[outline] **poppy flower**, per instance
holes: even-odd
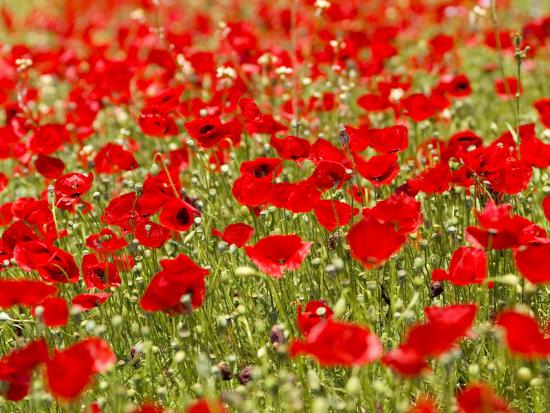
[[[255,178],[259,180],[271,181],[281,173],[282,160],[275,158],[258,158],[252,161],[246,161],[241,163],[240,170],[241,176],[250,176]]]
[[[41,338],[31,342],[25,346],[14,350],[0,359],[0,381],[2,385],[0,392],[8,401],[18,401],[23,399],[29,392],[33,370],[40,365],[47,362],[49,357],[47,344],[45,338]]]
[[[94,294],[79,294],[73,297],[71,301],[72,306],[77,309],[81,311],[87,311],[93,308],[97,307],[106,302],[111,295],[110,293],[96,293]]]
[[[516,312],[512,310],[508,310],[501,313],[496,319],[495,324],[505,330],[505,341],[507,346],[511,353],[526,358],[542,358],[550,356],[550,338],[546,338],[544,332],[540,329],[536,320],[529,315]]]
[[[418,399],[413,406],[409,409],[407,413],[441,413],[435,401],[430,397],[423,396]]]
[[[184,90],[184,86],[179,86],[177,87],[168,89],[157,95],[153,97],[147,98],[146,103],[146,107],[153,108],[163,113],[167,113],[173,110],[177,107],[180,98]]]
[[[430,372],[431,369],[426,360],[424,355],[416,349],[406,344],[403,344],[385,354],[382,359],[382,363],[397,372],[403,376],[410,376],[412,377],[421,375]]]
[[[493,201],[489,201],[481,212],[475,212],[480,227],[475,227],[471,226],[466,228],[466,236],[469,241],[477,245],[487,249],[491,249],[500,250],[519,247],[546,237],[546,233],[543,228],[524,218],[518,215],[511,215],[511,206],[507,204],[496,205]]]
[[[349,367],[369,364],[377,360],[381,357],[383,349],[380,339],[366,327],[350,323],[339,322],[329,318],[315,325],[308,333],[304,340],[300,340],[294,339],[290,345],[290,353],[292,357],[296,357],[300,355],[305,355],[313,357],[324,367],[338,366],[344,366]]]
[[[174,314],[189,313],[192,309],[196,309],[202,305],[205,298],[206,289],[205,278],[208,274],[208,270],[200,267],[187,256],[184,254],[179,254],[175,259],[169,260],[161,260],[160,263],[163,270],[157,273],[152,279],[139,303],[144,311],[162,311],[168,314]],[[182,299],[186,296],[189,296],[189,303]]]
[[[384,154],[398,152],[400,152],[406,149],[408,145],[408,129],[404,126],[400,125],[396,125],[380,129],[370,129],[366,131],[365,136],[366,144],[379,153]],[[354,140],[352,135],[350,133],[350,149],[355,152],[354,147]]]
[[[198,210],[188,203],[182,200],[173,197],[172,199],[164,203],[159,216],[160,223],[167,228],[176,231],[187,231],[193,224],[195,215],[198,215]]]
[[[82,263],[82,268],[83,276],[87,289],[97,288],[101,290],[104,290],[109,287],[113,286],[117,286],[121,284],[121,280],[116,265],[106,262],[100,262],[95,254],[87,254],[83,256]]]
[[[314,210],[318,223],[331,232],[340,227],[347,225],[350,221],[352,217],[352,214],[357,213],[357,209],[355,209],[346,203],[334,200],[320,200],[315,205]]]
[[[171,236],[171,231],[167,228],[162,225],[156,223],[151,221],[144,221],[138,223],[135,228],[135,234],[136,239],[140,242],[140,244],[148,248],[158,248],[162,247],[165,243]]]
[[[508,77],[504,79],[498,78],[500,79],[495,80],[495,89],[496,93],[500,98],[505,99],[511,99],[515,97],[517,93],[523,93],[523,87],[519,83],[517,78],[513,77]]]
[[[391,194],[386,200],[379,201],[375,206],[369,209],[363,209],[363,216],[371,216],[380,221],[394,224],[398,233],[405,234],[409,234],[417,231],[423,221],[421,209],[421,204],[414,198],[403,193]]]
[[[19,279],[0,279],[0,308],[5,309],[9,308],[15,305],[33,306],[44,300],[47,297],[56,295],[57,291],[56,287],[40,281]]]
[[[35,318],[40,317],[44,324],[49,327],[59,327],[67,324],[69,313],[66,301],[62,298],[56,297],[47,297],[32,309],[32,314]],[[42,309],[39,313],[38,308]]]
[[[431,100],[425,95],[420,93],[416,93],[409,96],[403,99],[401,99],[400,104],[406,115],[410,117],[414,122],[420,122],[434,116],[436,113],[436,109]]]
[[[272,183],[269,181],[258,179],[250,175],[244,175],[235,180],[232,189],[232,195],[240,204],[251,207],[257,207],[268,202],[269,192],[272,187]]]
[[[442,193],[448,190],[451,181],[453,177],[449,166],[447,162],[439,162],[438,164],[425,170],[419,175],[408,182],[414,193],[423,192],[427,194]]]
[[[336,147],[331,143],[325,139],[319,138],[311,146],[310,151],[309,158],[313,163],[317,165],[324,161],[335,162],[343,165],[346,164],[347,160],[346,154]]]
[[[270,145],[274,148],[279,156],[283,159],[288,160],[297,161],[308,158],[310,150],[310,144],[307,140],[293,136],[289,136],[283,139],[279,139],[273,136],[272,136],[270,141]]]
[[[389,185],[397,176],[399,172],[398,157],[395,153],[387,153],[389,154],[376,155],[367,160],[357,154],[353,155],[354,164],[356,169],[359,174],[372,183],[375,187],[379,187],[383,185]]]
[[[149,107],[143,109],[140,114],[138,121],[142,132],[146,135],[154,137],[165,137],[169,135],[177,135],[179,132],[178,128],[174,120],[171,116],[160,111],[155,108]]]
[[[33,131],[29,141],[29,148],[32,153],[44,155],[50,155],[61,147],[64,143],[68,143],[70,141],[70,137],[69,133],[64,125],[56,124],[47,124],[39,127]]]
[[[128,232],[132,232],[133,229],[137,222],[144,220],[136,211],[136,192],[131,192],[112,198],[109,204],[105,209],[101,218],[101,221],[107,224],[120,227]]]
[[[505,400],[497,396],[492,388],[488,384],[482,383],[475,383],[467,385],[467,387],[458,393],[456,397],[458,407],[460,413],[512,413],[515,411],[510,408]]]
[[[295,183],[284,183],[274,184],[270,186],[270,190],[268,194],[268,202],[272,205],[278,208],[286,209],[295,213],[301,213],[310,212],[320,200],[321,195],[321,191],[308,180]]]
[[[101,254],[111,253],[119,250],[127,246],[128,244],[123,238],[117,237],[115,233],[111,230],[107,228],[103,228],[99,233],[91,235],[86,238],[86,246],[91,249]]]
[[[188,413],[228,413],[227,409],[224,406],[220,401],[216,400],[199,399],[188,406],[185,412]]]
[[[481,284],[487,276],[487,257],[485,251],[479,248],[462,246],[458,248],[454,251],[450,262],[449,271],[438,269],[434,270],[432,274],[432,281],[443,281],[447,280],[456,285],[463,286],[473,284]]]
[[[104,174],[113,174],[122,171],[129,171],[137,168],[138,164],[131,152],[127,151],[120,145],[112,143],[108,143],[100,149],[94,159],[94,167],[97,173]]]
[[[550,240],[545,239],[525,246],[521,246],[514,251],[514,259],[516,266],[520,272],[526,279],[535,284],[550,283],[550,267],[548,264],[550,257]]]
[[[332,318],[334,312],[324,301],[320,300],[316,301],[308,301],[303,312],[301,303],[297,309],[296,323],[301,333],[306,337],[314,327],[321,322],[326,319]]]
[[[47,282],[70,283],[78,282],[80,275],[73,256],[69,253],[63,250],[39,241],[29,241],[25,242],[19,242],[14,249],[14,257],[19,266],[26,271],[36,270]]]
[[[46,369],[46,376],[49,388],[53,396],[58,399],[71,400],[79,396],[86,388],[92,384],[95,375],[103,373],[116,362],[116,357],[106,342],[101,338],[90,337],[83,340],[64,350],[55,350],[51,359],[47,362]]]
[[[240,248],[245,245],[251,238],[255,230],[250,226],[246,224],[242,223],[235,223],[229,225],[221,232],[213,227],[212,232],[213,235],[220,238],[228,244],[238,246],[236,247]]]
[[[297,270],[301,265],[303,260],[309,252],[312,243],[303,241],[298,235],[291,234],[289,235],[271,235],[263,238],[253,246],[245,246],[245,251],[248,256],[258,267],[263,272],[275,278],[281,278],[285,270]]]
[[[521,160],[525,162],[528,166],[536,167],[541,169],[550,167],[550,144],[542,142],[534,133],[522,135],[520,131],[520,148]],[[524,179],[528,182],[527,175]],[[521,189],[524,190],[524,184]]]
[[[393,106],[387,96],[370,93],[366,94],[362,95],[357,99],[357,104],[367,112],[377,112],[387,110]]]
[[[223,139],[229,135],[228,130],[218,116],[207,116],[185,123],[185,127],[190,136],[203,148],[211,148],[215,146]]]
[[[61,176],[65,168],[65,165],[63,161],[57,158],[49,156],[43,155],[38,155],[35,161],[35,167],[38,173],[43,176],[49,179],[55,179]]]
[[[385,262],[403,246],[406,241],[406,236],[398,232],[393,224],[389,222],[382,222],[370,216],[366,216],[363,220],[353,226],[349,232],[347,238],[353,257],[362,263],[365,268],[368,269],[382,265]]]
[[[539,115],[541,122],[546,128],[550,128],[550,98],[543,98],[534,102],[534,104],[533,104]]]
[[[349,170],[339,163],[330,161],[321,161],[316,167],[313,173],[308,179],[308,181],[321,191],[328,190],[334,188],[341,188],[345,182],[349,180],[352,176]]]
[[[90,190],[93,180],[93,174],[84,175],[77,173],[69,173],[58,178],[55,183],[54,188],[56,199],[56,205],[58,208],[73,211],[76,204],[81,203],[80,197]]]

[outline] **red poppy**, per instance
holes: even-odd
[[[335,321],[330,318],[316,324],[309,332],[304,340],[293,340],[290,345],[290,353],[292,357],[304,354],[316,358],[321,365],[326,367],[337,366],[359,366],[369,364],[375,361],[381,357],[383,349],[380,339],[366,327],[354,324]]]
[[[474,384],[470,384],[463,390],[458,393],[456,397],[460,413],[512,413],[515,411],[510,408],[505,400],[497,396],[489,385],[484,383],[476,383]]]
[[[320,200],[321,195],[321,191],[308,180],[307,180],[295,183],[283,183],[270,185],[270,190],[268,194],[268,202],[278,208],[283,208],[296,213],[301,213],[310,212]]]
[[[407,413],[441,413],[435,401],[430,397],[422,396],[424,397],[419,398]]]
[[[497,94],[500,98],[507,99],[513,99],[518,92],[523,94],[523,87],[520,85],[518,89],[518,79],[514,77],[508,77],[504,79],[498,78],[500,79],[495,80],[495,90]]]
[[[550,240],[544,239],[537,242],[532,243],[526,246],[521,246],[514,251],[514,260],[517,268],[526,279],[535,284],[550,283],[550,265],[548,265],[550,257]]]
[[[50,391],[55,398],[69,400],[75,399],[91,384],[95,375],[103,373],[116,362],[116,357],[108,345],[103,339],[92,337],[83,340],[64,350],[55,350],[53,357],[47,362],[46,375]]]
[[[390,184],[397,176],[399,172],[398,157],[395,153],[387,153],[389,154],[376,155],[367,160],[356,154],[353,155],[354,164],[358,173],[377,187]]]
[[[372,208],[363,210],[363,216],[371,216],[382,222],[392,223],[396,228],[398,233],[405,234],[409,234],[417,231],[423,221],[420,202],[413,198],[403,193],[389,195],[388,199],[379,202]]]
[[[550,98],[543,98],[534,102],[534,106],[537,111],[538,111],[541,122],[546,128],[550,128]]]
[[[212,227],[212,234],[217,237],[221,238],[225,242],[231,245],[235,245],[240,248],[246,244],[251,238],[254,233],[253,227],[243,223],[235,223],[229,225],[224,229],[223,233],[216,229]]]
[[[206,290],[205,278],[208,274],[208,270],[200,267],[187,256],[184,254],[179,254],[175,259],[169,260],[161,260],[160,263],[163,270],[156,274],[148,285],[140,302],[141,307],[146,311],[162,311],[168,314],[188,313],[193,309],[200,307],[204,302]],[[189,296],[189,302],[184,300],[185,296]]]
[[[278,155],[283,159],[297,161],[308,158],[310,150],[310,144],[307,140],[293,136],[289,136],[283,139],[279,139],[273,136],[272,136],[270,141],[270,145],[276,150]]]
[[[485,251],[479,248],[462,246],[456,249],[452,256],[448,272],[442,269],[437,269],[432,272],[432,281],[443,281],[447,280],[456,285],[463,286],[473,284],[481,284],[487,276],[487,257]]]
[[[381,265],[386,261],[402,247],[406,240],[405,235],[399,233],[391,222],[383,222],[367,215],[364,219],[352,227],[348,234],[347,238],[353,257],[362,263],[365,268],[368,269]]]
[[[44,300],[44,299],[57,293],[57,288],[54,286],[46,284],[40,281],[19,279],[0,279],[0,308],[5,309],[9,308],[14,305],[33,306]]]
[[[47,362],[49,357],[47,344],[45,339],[41,338],[28,344],[24,347],[16,349],[0,359],[0,381],[2,385],[0,392],[7,400],[14,401],[22,400],[29,392],[31,378],[33,370],[41,364]]]
[[[372,148],[376,151],[383,154],[388,153],[400,152],[406,149],[408,145],[408,131],[406,127],[401,125],[397,125],[379,129],[367,129],[361,128],[357,130],[359,133],[349,132],[350,140],[349,145],[351,151],[356,153],[361,152],[368,147]]]
[[[312,243],[303,241],[298,235],[291,234],[289,235],[271,235],[261,239],[253,246],[245,246],[245,251],[248,256],[258,267],[263,272],[275,278],[281,278],[285,270],[297,270],[301,265],[303,260],[309,252]]]
[[[329,231],[331,232],[340,227],[347,225],[350,221],[353,214],[357,213],[357,209],[352,208],[351,206],[343,202],[332,200],[320,200],[315,205],[314,212],[319,224]]]
[[[401,106],[404,110],[406,115],[410,117],[413,121],[418,122],[428,119],[436,114],[436,109],[431,100],[425,95],[420,93],[416,93],[409,96],[405,98],[400,101]]]
[[[25,242],[19,242],[14,249],[14,258],[24,271],[36,270],[47,282],[70,283],[78,282],[80,275],[73,256],[67,252],[51,245],[38,241],[29,241]]]
[[[109,287],[114,286],[120,286],[121,280],[116,265],[106,262],[100,262],[95,254],[87,254],[83,256],[82,263],[82,268],[83,276],[87,289],[97,288],[101,290],[104,290]]]
[[[111,253],[119,250],[127,246],[128,244],[123,238],[117,237],[115,233],[111,230],[107,228],[103,228],[99,233],[91,235],[86,238],[86,246],[91,249],[101,254]]]
[[[382,363],[400,374],[404,376],[416,376],[431,372],[431,369],[426,360],[424,355],[411,346],[403,344],[386,353],[382,359]]]
[[[138,241],[144,246],[150,248],[158,248],[162,247],[165,243],[171,236],[171,231],[167,228],[162,225],[156,223],[151,221],[144,221],[138,223],[135,228],[135,236]]]
[[[320,300],[321,301],[309,301],[306,305],[304,310],[302,313],[302,305],[300,304],[297,309],[296,323],[301,333],[306,337],[312,329],[319,323],[326,319],[332,318],[334,312],[324,301]]]
[[[173,110],[177,107],[180,98],[184,90],[184,86],[179,86],[177,87],[168,89],[157,95],[146,100],[146,107],[153,108],[163,113],[167,113]]]
[[[227,409],[224,406],[220,401],[216,400],[199,399],[186,408],[186,413],[228,413]]]
[[[351,171],[342,165],[341,163],[329,161],[320,161],[317,165],[312,175],[308,179],[308,181],[321,191],[328,190],[334,188],[341,188],[345,182],[352,178]]]
[[[94,166],[97,173],[112,174],[122,171],[127,171],[136,169],[139,166],[132,153],[126,150],[120,145],[112,143],[108,143],[100,149],[94,159]]]
[[[142,110],[139,119],[139,126],[144,134],[155,137],[164,137],[170,135],[177,135],[179,132],[178,128],[174,120],[171,116],[160,111],[154,108],[149,107]]]
[[[126,231],[131,232],[137,222],[138,222],[144,219],[136,212],[136,196],[135,191],[112,198],[109,204],[105,209],[101,219],[101,221],[110,225],[118,226],[122,228]]]
[[[496,205],[493,201],[489,201],[481,212],[476,212],[479,227],[475,227],[471,226],[466,228],[466,236],[469,241],[487,249],[494,249],[499,250],[518,247],[546,237],[546,233],[543,228],[518,215],[511,215],[511,206],[507,204]]]
[[[219,117],[213,116],[207,116],[185,123],[185,127],[191,137],[203,148],[210,148],[215,146],[223,139],[229,135],[229,131],[222,122]]]
[[[188,203],[182,200],[175,198],[173,198],[166,202],[165,201],[159,216],[160,223],[165,226],[165,227],[174,231],[187,231],[193,224],[195,215],[199,214],[198,210]]]
[[[70,173],[65,175],[64,175],[57,179],[54,187],[56,198],[56,206],[61,209],[74,210],[75,205],[82,202],[79,198],[90,190],[93,180],[93,174],[88,174],[87,176],[77,173]]]
[[[514,354],[526,358],[544,358],[550,356],[550,338],[547,338],[535,319],[528,315],[511,310],[507,310],[500,314],[497,318],[495,323],[505,330],[505,340],[509,350]]]
[[[421,191],[427,194],[442,193],[448,190],[451,181],[453,177],[449,166],[447,162],[441,162],[436,165],[426,170],[416,177],[409,181],[409,184],[414,193]]]
[[[232,195],[240,204],[252,207],[257,207],[268,202],[269,192],[272,187],[272,183],[269,181],[258,179],[250,175],[244,175],[235,180],[232,189]]]
[[[252,161],[246,161],[241,163],[240,170],[241,176],[250,176],[255,178],[259,180],[271,181],[278,176],[281,172],[282,161],[277,158],[258,158]]]
[[[541,140],[537,138],[533,130],[533,133],[520,134],[520,150],[521,158],[524,162],[533,167],[541,168],[541,169],[550,167],[550,144],[542,142]],[[524,179],[528,182],[527,177],[528,172],[527,172]],[[525,186],[524,183],[521,189],[523,190]],[[527,167],[523,168],[527,171]]]
[[[43,155],[38,155],[35,161],[35,166],[38,173],[45,177],[49,179],[55,179],[61,176],[65,168],[65,165],[63,161],[57,158],[49,156]]]
[[[79,294],[73,297],[71,301],[72,306],[77,309],[81,311],[87,311],[93,308],[97,307],[106,302],[111,295],[110,293],[97,293],[95,294]]]
[[[35,154],[48,155],[59,149],[63,143],[66,143],[70,141],[70,137],[69,133],[64,125],[54,124],[47,124],[39,127],[33,131],[29,141],[29,150]]]
[[[69,313],[66,301],[62,298],[54,297],[47,297],[32,309],[32,313],[35,318],[40,317],[44,324],[49,327],[59,327],[67,324]],[[37,310],[41,308],[40,312]]]

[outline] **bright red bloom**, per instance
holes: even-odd
[[[282,161],[277,158],[258,158],[252,161],[246,161],[241,163],[240,170],[241,176],[250,176],[259,180],[267,181],[271,181],[275,178],[281,173],[282,169]]]
[[[537,111],[538,111],[541,122],[546,128],[550,128],[550,98],[543,98],[534,102],[534,106]]]
[[[40,281],[19,279],[15,280],[11,279],[0,279],[0,308],[5,309],[9,308],[14,305],[33,306],[44,300],[44,299],[57,293],[57,288],[54,286],[46,284]]]
[[[365,268],[368,269],[382,265],[385,262],[403,246],[406,240],[405,235],[399,233],[391,222],[382,222],[370,216],[368,216],[352,227],[348,234],[347,238],[353,257],[362,263]]]
[[[141,112],[139,119],[139,125],[144,134],[155,137],[164,137],[170,135],[177,135],[179,131],[174,119],[169,115],[162,112],[154,108],[144,108]]]
[[[219,117],[211,116],[207,116],[185,123],[185,127],[191,137],[203,148],[210,148],[215,146],[223,139],[229,136],[229,130],[221,121]]]
[[[111,253],[119,250],[127,246],[128,244],[123,238],[117,237],[115,233],[111,230],[107,228],[103,228],[99,233],[91,235],[86,239],[86,246],[91,249],[101,254]]]
[[[167,113],[173,110],[177,107],[180,98],[184,90],[184,86],[179,86],[177,87],[168,89],[157,95],[146,100],[146,107],[153,108],[163,113]]]
[[[161,260],[160,263],[163,270],[156,274],[148,285],[140,302],[141,307],[146,311],[162,311],[168,314],[189,313],[193,309],[200,307],[204,302],[206,290],[205,278],[208,274],[208,270],[200,267],[187,256],[184,254],[179,254],[175,259],[169,260]],[[189,301],[182,300],[185,296],[189,296]]]
[[[271,185],[267,201],[278,208],[283,208],[298,213],[310,212],[320,200],[321,195],[321,191],[314,186],[309,180],[307,180],[296,183],[282,183]]]
[[[495,81],[495,90],[498,96],[503,99],[513,99],[518,92],[522,94],[523,92],[523,88],[518,82],[517,78],[513,77],[508,77],[504,79],[500,78]]]
[[[518,215],[511,215],[511,206],[507,204],[496,205],[493,201],[489,201],[481,212],[476,212],[479,227],[473,227],[471,226],[466,229],[466,236],[469,241],[487,249],[494,249],[499,250],[518,247],[546,237],[546,232],[542,228],[528,220]]]
[[[407,413],[441,413],[435,401],[430,397],[425,396],[418,399]]]
[[[307,140],[293,136],[289,136],[283,139],[279,139],[273,136],[272,135],[270,142],[271,146],[276,150],[278,155],[283,159],[297,161],[308,158],[310,150],[310,144]]]
[[[33,370],[41,364],[47,362],[49,357],[47,344],[44,337],[28,344],[24,347],[16,349],[0,359],[0,382],[2,385],[0,392],[7,400],[14,401],[18,401],[24,398],[28,394]]]
[[[49,179],[55,179],[61,176],[65,168],[63,161],[57,158],[44,155],[38,155],[35,161],[35,166],[38,173],[45,177]]]
[[[87,254],[83,256],[82,265],[83,278],[88,289],[97,288],[101,290],[104,290],[109,287],[114,286],[120,286],[121,280],[116,265],[106,262],[100,262],[95,254]]]
[[[136,211],[136,195],[134,191],[111,199],[110,203],[105,209],[101,219],[101,221],[110,225],[118,226],[131,233],[137,222],[144,220]]]
[[[497,317],[495,324],[505,329],[505,341],[510,352],[516,355],[527,358],[544,358],[550,356],[550,337],[546,337],[535,319],[528,315],[510,310],[506,310]]]
[[[45,325],[49,327],[58,327],[66,325],[68,320],[69,314],[67,303],[63,298],[55,297],[47,297],[36,306],[33,308],[32,313],[34,317],[40,317]],[[41,313],[38,312],[38,308],[42,308]]]
[[[296,323],[301,333],[306,337],[314,327],[321,322],[326,319],[332,318],[334,312],[324,301],[320,300],[321,301],[310,301],[306,304],[305,311],[302,313],[302,305],[300,304],[297,309]]]
[[[78,173],[71,173],[64,175],[57,179],[54,187],[56,198],[56,206],[61,209],[74,210],[75,205],[82,202],[79,198],[90,190],[94,177],[91,173],[86,176]]]
[[[354,324],[335,321],[329,318],[315,325],[309,332],[304,340],[293,340],[290,345],[290,353],[293,358],[302,354],[314,357],[321,365],[326,367],[335,366],[359,366],[369,364],[375,361],[381,357],[383,349],[380,339],[366,327]]]
[[[417,231],[423,221],[420,202],[413,198],[403,193],[389,195],[388,199],[379,202],[372,208],[363,210],[363,215],[373,217],[382,222],[392,223],[396,228],[398,233],[405,234],[409,234]]]
[[[331,232],[340,227],[347,225],[350,221],[353,214],[357,213],[357,209],[352,208],[351,206],[343,202],[332,200],[320,200],[315,205],[314,212],[319,224],[329,231]]]
[[[227,409],[223,405],[220,401],[216,400],[199,399],[193,403],[186,409],[186,413],[228,413]]]
[[[69,133],[64,125],[54,124],[48,124],[39,127],[33,131],[29,141],[29,150],[35,154],[48,155],[59,149],[63,144],[70,141],[70,137]]]
[[[159,248],[163,246],[165,242],[169,239],[171,235],[171,231],[167,228],[162,225],[156,223],[151,221],[144,221],[138,223],[135,228],[135,236],[138,241],[144,246],[150,248]]]
[[[23,270],[28,271],[36,270],[47,282],[70,283],[78,282],[80,275],[73,256],[67,252],[51,245],[38,241],[28,241],[24,242],[19,242],[14,249],[14,258]]]
[[[364,151],[367,147],[371,147],[376,151],[383,154],[388,153],[400,152],[406,149],[408,145],[408,131],[406,127],[401,125],[396,125],[380,129],[372,129],[360,128],[355,130],[347,128],[350,138],[349,146],[351,151],[355,153]]]
[[[431,369],[426,360],[424,355],[411,346],[404,344],[388,352],[383,356],[382,361],[383,364],[390,367],[395,371],[404,376],[418,376],[430,372]]]
[[[270,190],[273,184],[269,181],[258,179],[250,175],[244,175],[235,180],[232,189],[232,195],[240,204],[252,207],[256,207],[265,204],[268,200]]]
[[[91,309],[97,307],[105,302],[112,295],[109,293],[98,293],[94,294],[81,294],[74,296],[71,302],[73,307],[81,311],[86,311]]]
[[[100,149],[94,159],[94,166],[97,173],[112,174],[122,171],[127,171],[136,169],[139,166],[132,153],[126,150],[120,145],[112,143],[108,143]]]
[[[225,243],[232,245],[236,245],[239,249],[246,244],[251,238],[254,233],[253,227],[243,223],[235,223],[229,225],[224,229],[223,233],[216,229],[212,227],[212,234],[217,237],[221,238]]]
[[[479,248],[462,246],[456,249],[452,256],[448,272],[442,269],[437,269],[432,272],[432,281],[443,281],[447,280],[456,285],[463,286],[473,284],[481,284],[487,276],[487,257],[485,251]]]
[[[191,205],[184,201],[176,198],[173,198],[165,203],[162,208],[159,218],[161,224],[165,226],[165,227],[174,231],[187,231],[192,225],[194,221],[194,216],[199,214],[198,210]]]
[[[489,385],[484,383],[479,383],[475,384],[471,384],[457,394],[457,402],[460,413],[512,413],[515,411],[510,408],[505,400],[497,396]]]
[[[341,188],[345,182],[349,180],[352,176],[348,169],[344,167],[341,163],[329,161],[321,161],[316,167],[312,175],[308,179],[308,181],[321,191],[328,190],[334,188]]]
[[[395,179],[399,172],[398,157],[395,153],[387,153],[389,154],[376,155],[367,160],[356,154],[353,155],[354,164],[358,173],[377,187],[390,184]]]
[[[544,239],[539,242],[535,242],[526,246],[521,246],[514,251],[514,259],[516,266],[523,276],[531,282],[535,284],[550,283],[550,240]]]
[[[285,270],[296,270],[301,266],[303,259],[308,255],[312,242],[305,242],[297,235],[291,234],[289,235],[271,235],[263,238],[253,246],[245,246],[245,251],[248,256],[258,267],[263,272],[275,278],[281,278]]]
[[[441,162],[436,165],[426,170],[416,177],[409,181],[409,184],[414,193],[421,191],[427,194],[442,193],[447,190],[452,179],[452,174],[449,166],[447,162]]]
[[[47,362],[46,376],[50,390],[55,398],[59,399],[72,400],[79,396],[92,382],[95,375],[103,373],[116,362],[116,357],[108,345],[103,339],[92,337],[83,340],[64,350],[56,350],[52,358]]]
[[[431,100],[423,94],[419,93],[408,96],[407,98],[401,99],[400,103],[402,108],[404,109],[406,115],[410,117],[413,121],[418,122],[428,119],[436,114],[436,109]]]

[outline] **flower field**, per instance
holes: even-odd
[[[538,0],[19,0],[0,2],[0,412],[121,413],[338,412],[391,413],[549,413],[550,404],[550,1]]]

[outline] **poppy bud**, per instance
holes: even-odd
[[[443,294],[444,290],[443,285],[441,282],[436,282],[438,281],[434,282],[430,285],[430,293],[432,299],[442,294]]]
[[[237,377],[240,384],[246,384],[250,381],[252,380],[252,372],[253,368],[252,366],[248,366],[239,372],[239,373]]]
[[[231,379],[233,375],[228,365],[224,362],[220,362],[217,366],[219,372],[222,379],[222,380],[226,381]]]
[[[270,339],[271,344],[272,343],[273,347],[277,348],[280,346],[285,344],[286,340],[284,336],[284,334],[282,330],[278,325],[274,325],[271,330]]]

